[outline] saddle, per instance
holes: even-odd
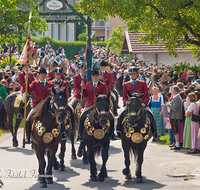
[[[19,108],[21,102],[23,97],[21,96],[23,95],[18,95],[20,96],[17,96],[14,102],[14,106],[15,108]],[[30,102],[31,107],[32,105],[31,104],[32,100],[31,102],[29,97],[31,96],[29,94],[27,97],[27,101],[26,108]],[[24,107],[22,108],[25,108],[25,104]]]

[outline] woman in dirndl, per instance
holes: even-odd
[[[157,130],[157,131],[160,135],[161,136],[165,136],[165,129],[163,115],[164,107],[164,103],[163,96],[159,96],[159,91],[158,87],[153,87],[152,91],[153,93],[153,94],[150,98],[150,104],[151,110],[154,116],[156,122]]]

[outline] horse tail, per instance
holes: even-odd
[[[95,146],[93,150],[95,151],[93,151],[95,155],[99,156],[102,150],[102,148],[99,144],[98,146]]]
[[[3,105],[0,110],[0,129],[2,129],[4,131],[8,131],[9,129],[8,130],[7,118],[7,114],[5,110],[4,105]]]

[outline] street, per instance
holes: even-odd
[[[124,158],[121,146],[121,140],[116,141],[111,141],[110,145],[109,154],[110,155],[107,163],[108,177],[104,182],[92,182],[89,180],[90,176],[90,171],[89,173],[90,166],[82,164],[81,158],[77,158],[77,160],[71,160],[71,144],[68,140],[66,148],[65,161],[66,171],[57,171],[53,170],[54,184],[48,185],[48,189],[70,189],[75,190],[80,189],[84,190],[95,189],[112,190],[117,189],[121,189],[125,190],[130,188],[134,189],[147,190],[159,189],[168,190],[189,190],[187,189],[195,190],[200,189],[200,164],[199,160],[200,154],[188,155],[185,148],[178,152],[171,151],[168,146],[161,146],[149,141],[147,148],[144,154],[144,161],[142,169],[144,183],[140,184],[137,184],[135,178],[135,168],[134,157],[132,157],[131,171],[132,175],[132,180],[126,180],[124,175],[122,174],[122,170],[124,167]],[[12,189],[21,190],[27,189],[34,190],[39,189],[39,183],[37,179],[38,162],[34,150],[32,150],[30,145],[26,145],[25,149],[22,148],[22,129],[20,129],[18,134],[19,144],[19,148],[12,147],[12,141],[11,134],[8,133],[0,137],[0,153],[1,157],[0,168],[0,177],[4,184],[3,189],[8,190],[14,190]],[[97,157],[97,169],[100,170],[101,164],[101,157]],[[75,144],[76,150],[79,144],[77,141]],[[120,107],[122,107],[122,103],[120,99]],[[59,152],[58,150],[57,155],[58,157]]]

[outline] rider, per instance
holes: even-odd
[[[51,82],[50,80],[50,84],[55,84],[60,85],[62,82],[62,87],[65,87],[67,90],[67,97],[69,97],[69,93],[68,86],[67,82],[62,80],[61,78],[62,70],[61,68],[57,67],[58,68],[54,69],[55,79],[54,78]],[[74,110],[72,106],[68,104],[68,106],[67,107],[70,113],[71,117],[71,121],[72,127],[71,131],[75,131],[76,130],[75,121],[75,117]],[[62,123],[61,127],[62,131],[62,140],[67,140],[68,138],[68,136],[66,132],[65,131],[65,127]]]
[[[152,115],[152,113],[149,107],[147,106],[149,102],[149,96],[148,89],[146,83],[147,82],[142,81],[137,78],[138,76],[138,69],[134,66],[133,66],[129,68],[129,74],[131,78],[132,79],[128,82],[124,83],[123,90],[123,95],[124,109],[121,113],[118,118],[117,129],[117,133],[120,138],[121,136],[121,124],[122,120],[124,117],[124,113],[126,112],[127,108],[126,103],[129,98],[127,94],[129,90],[132,95],[136,90],[139,91],[141,93],[145,93],[144,97],[142,99],[142,107],[147,111],[145,112],[149,115]],[[152,140],[155,140],[160,137],[159,136],[157,133],[157,128],[154,121],[151,124],[151,127],[153,134],[154,139]]]
[[[38,65],[40,66],[41,61],[45,56],[45,49],[43,45],[40,51],[39,55],[40,61],[39,59]]]
[[[74,109],[74,105],[76,101],[81,98],[81,83],[83,80],[86,85],[87,81],[86,76],[84,73],[84,68],[83,70],[84,64],[79,64],[79,72],[78,74],[74,76],[74,80],[73,83],[75,91],[73,98],[70,103],[73,107]]]
[[[80,121],[79,132],[78,140],[80,141],[84,141],[83,133],[84,123],[86,117],[94,107],[94,96],[95,96],[94,92],[99,95],[102,94],[107,95],[108,92],[105,84],[104,83],[99,81],[99,71],[97,68],[93,68],[93,69],[91,72],[92,77],[92,81],[87,83],[85,86],[85,84],[82,80],[81,85],[81,86],[83,89],[83,97],[88,99],[85,105],[84,109],[81,115]],[[111,132],[111,139],[115,138],[114,137],[114,121],[113,117],[109,113]]]
[[[108,63],[103,60],[100,64],[100,74],[103,78],[103,83],[104,81],[108,90],[108,92],[111,92],[111,96],[112,96],[115,101],[116,99],[116,97],[114,93],[113,93],[111,88],[112,88],[114,80],[114,78],[111,73],[106,70],[106,68],[108,65]],[[117,104],[116,106],[114,102],[113,101],[114,107],[114,115],[117,116],[118,116],[117,109]]]
[[[41,106],[44,101],[47,97],[47,96],[51,95],[51,90],[52,84],[51,84],[46,80],[47,72],[45,68],[40,68],[39,71],[39,79],[38,81],[34,81],[30,84],[28,86],[28,91],[32,92],[33,90],[35,94],[35,96],[33,102],[32,108],[28,115],[26,119],[26,138],[25,143],[30,143],[30,137],[31,127],[29,123],[29,120],[32,115],[38,111],[38,110]],[[25,79],[29,78],[28,77],[26,74]]]
[[[22,71],[19,75],[19,82],[22,87],[22,101],[20,103],[18,110],[17,119],[21,119],[22,117],[22,112],[25,101],[25,78],[26,74],[27,66],[28,65],[24,64],[22,66]],[[28,84],[31,84],[35,79],[34,80],[34,75],[32,73],[28,73]]]
[[[60,59],[58,63],[60,66],[66,57],[65,53],[64,55],[64,50],[62,48],[60,55],[59,54]]]
[[[48,78],[51,80],[55,78],[54,69],[57,69],[55,68],[59,67],[58,63],[55,59],[52,66],[53,70],[48,73]],[[62,70],[61,79],[64,80],[65,80],[65,76]]]

